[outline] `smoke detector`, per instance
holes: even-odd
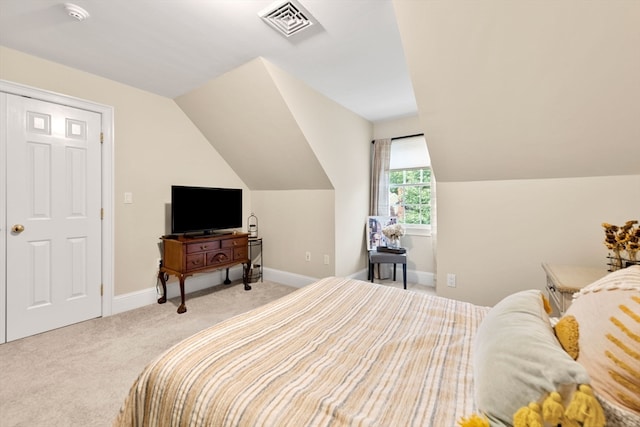
[[[289,37],[311,27],[316,22],[309,12],[302,7],[299,3],[290,0],[288,1],[279,1],[271,5],[267,8],[258,13],[261,19],[273,28],[286,37]]]
[[[86,19],[90,16],[86,10],[81,7],[71,3],[65,3],[64,6],[67,13],[70,17],[79,21],[82,21]]]

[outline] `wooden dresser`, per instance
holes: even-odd
[[[163,296],[157,300],[161,304],[166,302],[166,283],[169,274],[178,277],[180,286],[181,302],[177,312],[182,313],[186,312],[184,284],[186,277],[197,273],[226,268],[228,273],[224,284],[230,284],[228,269],[236,264],[243,264],[243,281],[245,290],[250,290],[247,274],[249,263],[248,233],[231,233],[227,234],[192,237],[178,236],[162,236],[163,256],[158,275],[163,289]]]
[[[607,274],[606,268],[585,267],[568,265],[556,265],[544,263],[541,265],[546,274],[547,282],[546,287],[553,310],[552,316],[562,316],[570,305],[572,301],[573,294],[585,286],[596,281]]]

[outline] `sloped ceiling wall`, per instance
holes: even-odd
[[[394,6],[436,178],[440,182],[575,177],[639,174],[640,168],[640,1],[524,1],[484,0],[479,2],[454,0],[432,1],[394,0]]]
[[[244,65],[225,74],[186,94],[175,99],[175,101],[251,190],[334,189],[330,181],[279,91],[262,58],[257,58]]]

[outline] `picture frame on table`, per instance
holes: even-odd
[[[380,246],[387,246],[387,238],[383,235],[382,230],[383,228],[397,223],[397,217],[393,216],[368,216],[366,224],[367,248],[369,250],[376,250]]]

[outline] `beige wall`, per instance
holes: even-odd
[[[640,143],[639,108],[640,84],[639,27],[640,3],[635,1],[605,2],[564,1],[560,2],[507,2],[500,0],[473,2],[463,0],[429,1],[392,0],[437,183],[437,294],[490,306],[512,291],[545,286],[541,262],[604,266],[606,253],[600,222],[620,223],[640,216]],[[457,274],[457,288],[446,287],[446,273]]]
[[[252,191],[252,205],[259,220],[259,236],[263,238],[263,255],[264,267],[314,278],[319,278],[334,275],[335,263],[335,241],[333,233],[335,218],[335,195],[333,190],[284,190],[280,191]],[[330,265],[324,265],[324,254],[329,255]],[[305,261],[305,255],[307,251],[311,253],[311,261]]]
[[[369,196],[369,153],[372,134],[372,124],[366,120],[320,94],[305,84],[267,62],[268,68],[292,114],[332,184],[335,198],[333,227],[329,228],[323,227],[322,223],[316,223],[317,232],[306,237],[302,233],[298,238],[307,240],[307,245],[313,245],[313,241],[323,241],[327,237],[320,235],[329,232],[335,242],[335,254],[329,260],[334,269],[328,270],[323,267],[323,271],[329,271],[331,275],[347,276],[365,268],[366,264],[364,238]],[[294,254],[294,259],[298,258],[298,254]]]
[[[371,123],[323,97],[309,88],[275,70],[279,86],[303,129],[305,136],[330,177],[340,188],[336,190],[259,191],[253,196],[247,187],[174,101],[99,77],[9,49],[0,48],[0,78],[10,81],[68,95],[114,107],[114,165],[115,255],[114,294],[119,295],[148,289],[156,284],[159,237],[169,231],[168,205],[171,184],[235,187],[244,188],[245,219],[253,210],[259,218],[260,234],[264,238],[266,267],[311,277],[352,274],[364,268],[364,225],[368,196],[369,143],[372,137]],[[124,192],[133,193],[134,204],[123,204]],[[307,250],[313,254],[310,262],[304,261]],[[324,255],[329,255],[329,265],[324,265]]]
[[[374,139],[391,138],[404,136],[424,133],[423,128],[418,115],[409,116],[378,121],[375,122],[373,132]]]
[[[114,107],[114,199],[115,257],[114,294],[118,295],[147,289],[156,285],[159,237],[166,232],[166,204],[170,202],[170,184],[205,185],[244,188],[245,210],[248,217],[250,195],[243,183],[228,165],[203,137],[173,100],[155,95],[93,75],[66,67],[12,50],[0,47],[0,78],[10,81],[87,100]],[[123,204],[123,192],[133,192],[133,204]]]
[[[637,219],[640,212],[640,175],[604,177],[438,183],[438,221],[439,237],[437,269],[440,295],[490,305],[508,293],[525,288],[542,288],[545,282],[540,262],[603,265],[606,254],[600,222],[621,223],[629,219]],[[161,97],[12,50],[0,47],[0,78],[22,84],[69,95],[115,107],[115,294],[119,295],[155,287],[158,237],[166,232],[166,204],[170,199],[169,188],[173,183],[243,187],[243,183],[172,100]],[[291,106],[297,105],[297,120],[335,187],[344,186],[345,190],[246,191],[246,218],[253,207],[260,220],[260,231],[265,240],[265,266],[308,276],[320,277],[331,274],[350,274],[363,268],[364,220],[367,205],[368,183],[368,158],[370,139],[414,132],[416,122],[376,124],[372,132],[366,122],[320,103],[316,105],[312,95],[297,98],[285,95]],[[418,243],[417,237],[403,242],[415,253],[428,245]],[[456,273],[458,282],[457,288],[446,288],[446,273]],[[312,118],[333,116],[337,126],[322,130],[327,121]],[[133,192],[134,204],[122,203],[123,192]],[[280,83],[283,93],[295,89],[296,83]],[[303,261],[306,250],[313,254],[310,262]],[[416,260],[416,270],[432,271],[429,266],[421,267]],[[323,265],[324,254],[330,255],[330,266]],[[354,162],[363,152],[367,160]],[[282,247],[291,248],[289,252],[281,252]],[[352,210],[365,209],[352,215]]]
[[[604,272],[607,250],[603,244],[604,233],[600,223],[622,224],[629,219],[640,219],[640,175],[624,176],[446,183],[438,183],[438,223],[439,229],[437,291],[439,295],[485,305],[492,305],[508,294],[523,289],[544,289],[545,277],[541,267],[542,262],[602,267]],[[451,288],[446,286],[446,273],[457,274],[457,288]]]
[[[324,96],[263,58],[256,58],[175,100],[208,139],[230,162],[253,191],[252,211],[258,216],[260,236],[264,238],[265,268],[312,277],[331,275],[349,275],[364,268],[364,221],[368,200],[369,143],[372,130],[371,123]],[[311,253],[311,261],[305,261],[306,251]],[[324,255],[328,255],[329,263],[324,265]]]
[[[407,248],[407,255],[408,269],[422,272],[435,273],[436,269],[433,239],[432,235],[405,234],[402,238],[402,245]],[[380,121],[374,123],[374,139],[391,138],[424,133],[418,115]]]

